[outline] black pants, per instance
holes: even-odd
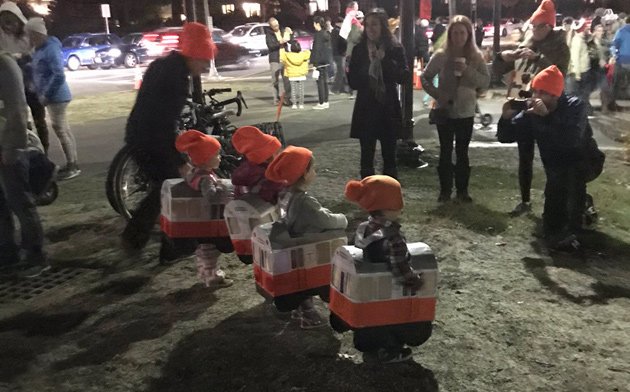
[[[456,167],[463,167],[467,168],[469,164],[468,150],[472,135],[474,117],[469,118],[455,119],[449,119],[446,124],[437,126],[440,144],[440,153],[439,164],[443,167],[448,167],[452,165],[453,140],[455,141],[456,163]]]
[[[327,102],[329,98],[328,81],[328,70],[329,66],[320,66],[318,68],[319,72],[319,76],[317,80],[318,96],[320,104]]]
[[[333,86],[331,90],[335,93],[352,93],[348,85],[347,77],[345,68],[346,68],[345,56],[334,56],[334,60],[336,65],[336,71]]]
[[[533,138],[525,138],[517,141],[519,156],[519,165],[518,169],[519,183],[521,195],[521,202],[530,202],[531,192],[531,187],[533,176],[533,163],[535,151],[535,143]]]
[[[378,327],[361,328],[354,331],[354,344],[356,349],[362,352],[374,352],[381,348],[388,350],[395,351],[400,349],[406,345],[413,346],[419,346],[428,340],[432,333],[432,322],[419,322],[415,323],[402,324]]]
[[[576,165],[561,167],[545,167],[545,171],[547,179],[545,190],[545,201],[543,215],[543,226],[545,235],[551,236],[566,232],[575,234],[582,227],[582,215],[584,211],[586,199],[586,184],[584,178],[584,171]]]
[[[135,244],[139,248],[144,247],[150,236],[152,230],[160,213],[160,199],[161,185],[164,180],[171,178],[179,178],[178,166],[184,163],[173,154],[165,153],[164,150],[155,147],[138,149],[134,157],[140,168],[146,175],[150,182],[150,190],[148,194],[141,202],[139,206],[128,223],[123,233],[123,238]]]
[[[36,93],[25,90],[25,94],[27,102],[31,112],[38,136],[46,152],[48,151],[49,145],[49,134],[46,121],[46,114],[45,107],[41,103]]]
[[[361,179],[375,174],[374,161],[377,139],[380,143],[383,161],[383,174],[397,179],[396,148],[396,139],[393,135],[386,137],[382,137],[378,139],[365,137],[360,139],[361,153],[361,174]]]

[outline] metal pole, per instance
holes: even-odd
[[[191,78],[192,80],[192,97],[194,102],[201,104],[203,103],[203,91],[200,76],[195,76]],[[187,0],[186,5],[186,11],[187,21],[196,21],[197,19],[195,13],[196,9],[195,4],[195,0]]]
[[[107,17],[103,18],[105,19],[106,33],[109,34],[110,32],[109,28],[108,19]]]
[[[456,15],[457,15],[457,11],[456,2],[458,0],[449,0],[449,17],[451,18]]]
[[[401,44],[405,50],[407,66],[410,71],[405,77],[401,85],[402,121],[402,130],[401,135],[403,140],[409,141],[413,141],[413,129],[414,125],[413,114],[413,85],[412,72],[414,72],[414,14],[415,16],[413,0],[400,0],[400,30]]]
[[[501,0],[494,0],[493,20],[494,28],[493,45],[493,49],[495,54],[500,53],[500,31],[501,9]]]

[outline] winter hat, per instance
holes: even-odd
[[[552,0],[543,0],[538,8],[532,15],[530,19],[530,24],[537,24],[544,23],[549,25],[555,28],[556,20],[556,9],[554,4]]]
[[[25,30],[28,31],[39,33],[43,35],[48,35],[45,23],[43,18],[39,17],[35,17],[29,19],[25,26]]]
[[[209,30],[205,25],[195,22],[185,23],[179,42],[182,55],[190,58],[204,60],[210,60],[214,58],[216,52],[216,48]]]
[[[375,175],[364,178],[362,181],[351,180],[346,185],[344,194],[347,199],[358,204],[360,207],[369,212],[383,210],[401,210],[404,205],[400,183],[395,179],[389,176],[383,175]]]
[[[194,165],[199,166],[206,163],[219,152],[221,147],[220,143],[217,139],[196,130],[189,130],[179,135],[176,139],[175,147],[178,151],[187,153]]]
[[[576,33],[580,33],[584,32],[587,28],[588,27],[585,19],[583,18],[574,21],[571,27]]]
[[[424,28],[430,27],[429,26],[429,21],[426,19],[422,19],[420,22],[420,26]]]
[[[312,152],[308,149],[302,147],[288,146],[285,150],[275,157],[266,170],[265,174],[266,178],[274,182],[281,183],[286,183],[287,185],[291,185],[295,183],[305,174],[312,159]]]
[[[15,2],[7,1],[6,1],[1,5],[0,6],[0,13],[5,12],[9,12],[13,14],[26,26],[27,20],[20,9]]]
[[[252,126],[245,126],[237,129],[232,138],[232,143],[237,152],[243,155],[245,155],[248,160],[256,164],[261,164],[273,156],[273,154],[281,148],[281,143],[276,137],[264,133],[257,128]]]
[[[543,91],[554,96],[558,97],[562,94],[564,87],[564,76],[557,67],[557,66],[553,65],[539,72],[532,80],[532,89]]]

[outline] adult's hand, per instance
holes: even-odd
[[[532,101],[531,107],[525,112],[528,113],[534,114],[540,116],[545,116],[549,114],[549,112],[546,106],[541,99],[535,97]]]

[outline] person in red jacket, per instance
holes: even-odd
[[[245,157],[242,163],[233,171],[231,178],[234,187],[234,196],[238,197],[248,193],[252,193],[256,194],[263,200],[272,204],[277,204],[279,193],[285,188],[283,184],[271,181],[265,178],[265,171],[270,162],[279,152],[281,148],[281,142],[275,137],[264,133],[257,128],[252,126],[245,126],[237,129],[232,138],[232,144],[237,151]]]

